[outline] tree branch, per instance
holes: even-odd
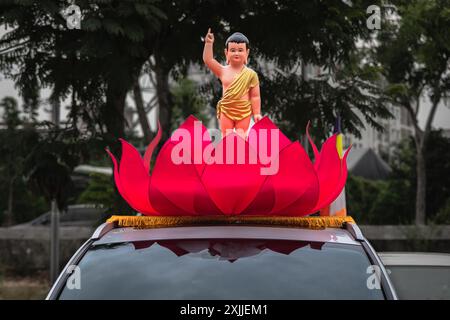
[[[418,124],[418,120],[416,115],[412,107],[409,103],[402,103],[403,106],[407,111],[410,117],[413,124],[415,133],[414,137],[417,149],[421,146],[423,138],[423,133]],[[419,100],[417,100],[417,104],[420,104]]]
[[[420,102],[420,98],[422,94],[424,87],[424,85],[423,85],[419,88],[418,93],[416,96],[416,105],[415,116],[417,117],[419,110]]]
[[[425,128],[422,141],[420,146],[423,151],[426,144],[425,142],[429,135],[431,130],[431,125],[438,107],[439,103],[441,99],[441,95],[439,91],[433,98],[432,101],[432,107],[428,116],[428,117]]]
[[[30,40],[28,40],[23,42],[7,48],[0,50],[0,55],[6,53],[11,50],[16,49],[19,47],[20,47],[30,42]]]

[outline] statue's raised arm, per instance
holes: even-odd
[[[203,54],[203,60],[205,64],[219,79],[221,78],[223,66],[213,58],[213,50],[214,36],[212,32],[211,34],[211,28],[209,28],[204,41],[205,42]]]

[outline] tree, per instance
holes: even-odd
[[[17,182],[22,178],[22,173],[29,149],[37,143],[38,137],[37,132],[30,127],[26,126],[20,116],[20,111],[18,107],[17,102],[13,97],[4,97],[0,103],[0,107],[3,111],[2,119],[7,129],[0,131],[0,170],[2,177],[5,181],[7,186],[7,204],[5,224],[8,226],[14,224],[15,193]]]
[[[66,129],[76,137],[82,134],[78,126],[83,123],[92,139],[101,137],[103,146],[108,145],[114,152],[119,153],[120,145],[117,138],[124,137],[125,131],[124,109],[126,95],[132,88],[141,71],[143,65],[153,52],[155,39],[161,23],[167,16],[158,8],[160,0],[82,0],[75,2],[81,9],[81,29],[68,29],[67,24],[60,12],[68,6],[67,0],[22,1],[6,0],[0,4],[0,24],[10,27],[0,40],[0,71],[10,78],[14,80],[26,104],[36,109],[39,105],[39,89],[47,87],[51,89],[53,103],[70,97],[70,121]],[[60,205],[66,204],[64,192],[57,190],[67,175],[67,170],[74,168],[61,162],[59,155],[63,150],[52,149],[47,155],[36,156],[36,162],[31,175],[38,186],[46,186],[46,196],[58,196]],[[117,196],[117,209],[129,210],[128,206]],[[51,174],[54,180],[49,182],[47,173]],[[64,140],[58,146],[64,149]],[[57,172],[61,173],[61,177],[52,174]],[[49,139],[41,142],[53,142]]]
[[[172,109],[172,131],[179,127],[184,120],[190,115],[194,115],[198,119],[203,122],[207,122],[207,118],[205,115],[205,109],[204,111],[205,102],[199,93],[199,89],[196,85],[196,83],[189,79],[183,77],[171,91],[173,98],[174,103]]]
[[[195,0],[186,0],[174,2],[164,2],[160,8],[167,14],[155,41],[155,50],[150,63],[150,69],[155,75],[155,84],[160,111],[160,119],[163,129],[171,127],[173,99],[168,79],[186,76],[187,67],[193,63],[202,66],[201,51],[203,44],[200,40],[210,26],[215,35],[215,56],[219,61],[223,55],[223,44],[231,32],[242,31],[250,38],[251,55],[250,66],[258,71],[261,76],[263,99],[263,108],[283,124],[281,120],[289,122],[285,127],[292,127],[293,139],[304,129],[308,120],[315,120],[323,137],[334,124],[336,110],[343,114],[344,124],[350,131],[357,134],[363,123],[353,109],[359,110],[364,118],[372,125],[377,126],[375,115],[382,118],[390,116],[385,106],[376,95],[376,68],[360,65],[362,56],[354,54],[357,40],[368,38],[370,33],[366,26],[366,8],[374,1],[352,1],[351,5],[341,2],[310,1],[306,2],[287,0],[274,2],[262,1],[251,2],[240,0],[207,2]],[[301,74],[295,73],[297,67],[310,63],[327,70],[326,75],[319,80],[306,84]],[[264,65],[267,61],[278,72],[274,76],[266,75]],[[204,95],[209,98],[210,105],[214,107],[219,96],[215,93]],[[288,108],[282,103],[285,98],[290,99]],[[334,86],[329,83],[338,78],[338,84]],[[219,81],[213,80],[214,85],[204,87],[216,87]],[[289,88],[289,93],[285,93],[285,88]]]
[[[385,23],[378,36],[378,46],[376,52],[376,60],[389,84],[386,88],[386,92],[393,103],[404,108],[409,114],[414,126],[414,139],[416,147],[416,174],[417,178],[416,203],[416,224],[426,224],[426,166],[426,155],[428,151],[429,139],[433,121],[439,104],[450,94],[450,0],[415,0],[413,1],[395,1],[398,10],[399,20]],[[418,116],[421,106],[421,97],[426,94],[431,101],[431,105],[424,129],[420,128]]]
[[[173,101],[169,83],[170,77],[184,76],[190,63],[201,63],[201,37],[210,26],[216,34],[217,43],[223,43],[230,32],[237,30],[244,31],[251,39],[252,53],[251,64],[256,70],[263,68],[256,62],[261,59],[273,63],[276,69],[282,71],[276,76],[262,79],[263,90],[267,97],[286,98],[278,93],[279,87],[289,82],[292,92],[300,92],[304,96],[288,95],[297,97],[297,108],[300,103],[311,102],[311,97],[329,101],[357,93],[361,100],[347,108],[344,102],[340,106],[315,103],[295,109],[296,116],[289,121],[296,132],[303,131],[307,119],[315,119],[318,127],[322,127],[324,132],[331,128],[334,122],[335,109],[342,109],[344,123],[353,133],[361,127],[362,122],[356,114],[351,112],[353,108],[359,109],[366,119],[372,119],[374,114],[387,115],[381,104],[370,100],[371,95],[365,93],[368,81],[358,77],[362,73],[335,72],[338,65],[344,66],[350,61],[357,40],[367,38],[370,33],[366,26],[366,7],[379,1],[325,2],[317,0],[306,2],[287,0],[275,2],[258,1],[251,3],[243,0],[206,2],[198,0],[182,0],[175,2],[138,1],[138,5],[131,1],[79,1],[82,12],[81,30],[67,30],[59,12],[63,6],[62,2],[46,0],[38,4],[6,2],[3,21],[18,27],[4,37],[3,47],[8,53],[9,60],[4,58],[0,66],[5,69],[9,62],[20,65],[19,72],[12,72],[23,92],[33,84],[33,88],[42,84],[55,85],[55,96],[61,97],[72,93],[73,99],[71,117],[75,118],[88,115],[98,121],[100,129],[105,125],[109,139],[123,135],[123,110],[126,93],[133,87],[145,61],[151,56],[149,64],[155,78],[161,123],[167,138],[170,125]],[[316,81],[307,86],[301,81],[290,82],[293,68],[310,63],[328,70],[321,82]],[[343,76],[352,81],[342,81],[338,84],[348,83],[344,91],[327,86],[327,81]],[[273,115],[286,113],[284,109],[276,110],[279,101],[267,99],[264,110],[271,110]],[[215,46],[217,56],[223,55],[221,46]]]
[[[340,69],[307,79],[294,73],[290,74],[278,74],[270,78],[263,75],[265,95],[264,103],[266,112],[276,120],[285,133],[293,139],[300,139],[309,120],[313,120],[313,136],[324,139],[334,127],[337,113],[342,118],[342,125],[346,132],[359,136],[359,132],[364,126],[363,117],[365,122],[379,130],[383,129],[377,121],[391,116],[383,93],[379,88],[379,74],[375,67],[364,65],[359,65],[359,60],[355,59],[348,62]]]
[[[243,30],[249,36],[251,45],[251,64],[261,74],[262,110],[272,116],[291,138],[299,138],[304,130],[309,119],[313,121],[314,136],[326,137],[332,129],[335,123],[336,113],[340,113],[345,129],[357,135],[363,127],[361,116],[371,125],[380,128],[377,118],[385,118],[390,116],[378,87],[378,69],[372,65],[367,64],[357,42],[371,37],[371,32],[366,25],[367,16],[366,9],[369,5],[380,3],[376,1],[338,1],[265,1],[251,2],[241,1],[223,14],[230,32]],[[309,80],[304,73],[308,65],[312,65],[320,72]]]
[[[73,190],[73,184],[71,174],[76,166],[85,161],[89,158],[90,146],[89,140],[84,137],[79,136],[77,130],[67,129],[60,129],[49,123],[45,123],[40,125],[42,133],[36,142],[28,151],[28,156],[24,164],[23,172],[31,189],[35,194],[43,196],[49,203],[54,200],[56,200],[59,210],[64,210],[67,206]]]
[[[152,138],[152,134],[150,128],[149,122],[148,121],[146,109],[144,105],[144,101],[142,93],[142,90],[139,82],[139,78],[137,78],[134,83],[133,88],[133,95],[138,115],[138,119],[140,123],[143,132],[144,138],[144,143],[147,145],[151,142]]]
[[[443,136],[441,130],[432,130],[429,135],[428,150],[425,155],[426,169],[426,183],[427,187],[426,191],[426,212],[427,220],[431,221],[441,209],[445,207],[447,199],[450,199],[450,183],[447,178],[450,174],[450,164],[446,161],[450,156],[450,139]],[[415,194],[417,186],[417,175],[416,170],[417,164],[416,153],[417,155],[415,140],[412,138],[404,141],[400,145],[391,164],[393,171],[391,175],[392,179],[405,181],[409,195],[405,198],[410,198]],[[407,206],[412,210],[414,209],[414,203]]]
[[[0,42],[0,69],[8,76],[14,79],[24,99],[35,106],[37,102],[36,88],[48,87],[52,88],[53,94],[52,99],[56,100],[72,95],[71,118],[75,124],[81,117],[84,121],[93,120],[97,123],[91,127],[106,127],[105,137],[111,141],[124,136],[124,109],[127,92],[131,89],[145,62],[152,53],[155,34],[160,26],[160,21],[165,18],[164,13],[156,7],[158,0],[142,0],[138,1],[124,0],[101,0],[95,1],[81,0],[76,3],[82,10],[81,30],[67,28],[61,12],[67,5],[66,1],[46,0],[37,2],[29,1],[18,2],[10,0],[2,2],[0,9],[1,17],[0,23],[11,27]]]
[[[390,164],[392,171],[388,179],[380,181],[372,181],[350,175],[346,186],[347,194],[348,212],[360,222],[372,224],[409,224],[415,221],[415,203],[409,200],[415,196],[417,183],[416,166],[416,147],[413,137],[401,141],[391,158]],[[428,150],[425,156],[426,164],[427,189],[426,198],[427,208],[426,212],[427,220],[436,223],[445,223],[449,217],[448,212],[448,207],[450,199],[450,183],[447,177],[450,175],[450,165],[447,160],[450,156],[450,139],[443,136],[441,130],[432,130],[430,134]]]
[[[77,203],[84,204],[88,203],[92,203],[106,207],[112,207],[114,203],[114,190],[113,186],[110,181],[110,177],[107,176],[107,175],[95,173],[90,175],[90,181],[88,187],[82,192],[77,200]]]
[[[141,0],[116,0],[76,1],[82,12],[81,30],[68,30],[60,12],[68,3],[64,1],[48,0],[37,2],[6,0],[0,7],[0,22],[12,27],[0,40],[0,70],[14,80],[28,104],[35,106],[39,103],[38,89],[46,86],[51,88],[55,102],[70,97],[70,128],[75,134],[80,119],[87,125],[88,131],[95,137],[98,132],[106,143],[113,146],[113,152],[119,153],[120,147],[116,140],[124,135],[124,106],[126,94],[132,90],[146,62],[154,75],[160,112],[160,119],[164,132],[163,140],[168,137],[172,121],[178,117],[173,108],[176,104],[170,82],[171,77],[177,80],[184,78],[191,63],[203,65],[201,54],[203,44],[200,39],[209,27],[215,32],[217,43],[223,43],[231,32],[242,31],[250,37],[252,52],[249,65],[260,73],[263,93],[263,112],[269,112],[294,139],[304,130],[307,120],[313,120],[317,132],[324,136],[333,125],[336,111],[341,114],[345,127],[355,133],[362,127],[362,120],[353,110],[357,108],[372,125],[376,125],[375,116],[389,116],[378,94],[376,84],[376,68],[366,64],[357,53],[357,40],[371,37],[366,25],[366,7],[381,2],[365,0],[330,2],[318,0],[300,2],[292,0],[272,1],[221,0],[217,1],[187,0],[171,1]],[[326,71],[322,76],[308,81],[298,68],[304,70],[307,64],[312,64]],[[274,74],[266,74],[263,67],[266,62],[273,66]],[[223,46],[218,45],[214,47],[217,58],[223,55]],[[189,109],[183,106],[182,115]],[[214,81],[214,86],[219,87],[218,81]],[[215,107],[216,99],[211,104]]]
[[[177,117],[173,115],[174,98],[172,93],[173,89],[170,82],[171,78],[177,81],[182,79],[187,76],[189,65],[199,63],[203,64],[201,52],[203,45],[201,38],[205,33],[209,25],[217,26],[216,31],[224,31],[224,26],[220,23],[223,19],[223,10],[233,10],[234,4],[229,4],[228,8],[224,5],[225,1],[206,2],[201,0],[179,0],[177,1],[165,1],[161,4],[160,9],[167,14],[167,19],[162,21],[160,30],[154,40],[154,51],[152,56],[148,63],[148,72],[155,85],[156,93],[159,109],[159,119],[163,132],[162,143],[168,138],[172,127],[172,120]]]

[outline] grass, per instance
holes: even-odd
[[[33,277],[11,277],[3,275],[4,276],[0,276],[0,300],[36,300],[45,299],[46,296],[50,288],[49,282],[47,277],[40,275]]]

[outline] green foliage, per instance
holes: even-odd
[[[100,132],[109,135],[106,139],[123,135],[123,110],[126,94],[152,51],[155,36],[162,20],[166,19],[166,15],[156,7],[158,0],[95,0],[82,0],[75,2],[82,10],[81,30],[69,30],[60,12],[68,6],[67,1],[50,0],[46,1],[4,1],[0,6],[0,23],[14,27],[7,30],[0,40],[0,70],[8,77],[14,80],[27,106],[35,110],[39,104],[39,89],[43,87],[52,88],[52,100],[64,99],[72,95],[72,103],[69,116],[74,124],[82,119],[94,133],[106,125],[107,132]]]
[[[447,66],[449,47],[448,0],[422,1],[398,1],[399,12],[404,18],[400,28],[385,23],[379,35],[380,47],[372,61],[365,56],[366,52],[355,45],[359,39],[369,40],[374,34],[366,26],[366,8],[381,1],[358,0],[354,1],[300,1],[294,0],[249,2],[245,0],[227,1],[182,0],[176,1],[138,0],[76,0],[82,11],[81,30],[68,30],[60,11],[69,4],[61,0],[32,1],[4,0],[0,6],[0,24],[12,26],[0,39],[0,71],[15,81],[30,115],[34,115],[40,103],[39,88],[48,87],[52,90],[52,101],[70,97],[70,126],[61,131],[51,129],[47,139],[40,138],[25,154],[28,173],[35,185],[49,197],[59,193],[60,204],[67,202],[62,187],[69,183],[67,177],[76,164],[89,158],[91,151],[75,125],[81,121],[86,125],[90,138],[96,139],[99,134],[102,140],[99,144],[116,146],[117,137],[124,135],[124,104],[127,93],[151,56],[150,68],[157,71],[161,83],[170,78],[183,79],[191,62],[203,65],[201,59],[202,37],[210,26],[217,37],[214,48],[218,61],[223,57],[223,42],[231,32],[242,31],[250,38],[250,66],[260,74],[263,113],[269,113],[291,139],[299,138],[309,119],[313,122],[313,135],[324,138],[334,124],[336,112],[340,114],[346,131],[357,135],[362,128],[364,118],[370,125],[379,129],[378,119],[389,117],[383,94],[387,93],[393,102],[400,103],[413,99],[423,84],[429,84],[433,97],[442,96],[450,83],[447,76],[441,77]],[[190,114],[202,117],[202,106],[205,102],[196,97],[195,88],[186,80],[182,80],[169,94],[168,106],[170,110],[163,110],[171,119],[164,130],[174,129],[181,119]],[[355,182],[354,193],[382,210],[386,202],[393,205],[399,201],[388,191],[410,186],[400,179],[396,182],[380,183]],[[323,73],[306,81],[298,70],[307,63],[317,66]],[[362,205],[354,207],[354,212],[367,212],[373,221],[381,221],[371,208]],[[210,105],[216,104],[220,87],[217,81],[211,85]],[[380,69],[389,83],[386,92],[380,92]],[[22,158],[4,154],[14,166],[20,166]],[[261,58],[275,68],[273,75],[265,71]],[[168,91],[164,86],[157,86],[158,94],[165,98]],[[8,143],[25,147],[11,136]],[[372,190],[373,194],[367,193],[364,189]]]
[[[412,189],[408,181],[402,180],[390,179],[385,183],[380,182],[380,191],[373,204],[369,214],[372,224],[412,224],[414,217],[414,204],[410,199],[414,199],[411,193]]]
[[[353,1],[351,6],[344,2],[302,1],[287,0],[276,2],[263,2],[234,1],[232,5],[222,2],[206,2],[199,0],[161,1],[101,0],[93,1],[81,0],[76,3],[82,10],[81,30],[68,30],[59,12],[68,4],[55,0],[40,2],[11,2],[1,8],[2,22],[19,27],[3,35],[0,50],[7,50],[0,60],[0,68],[14,79],[29,104],[37,105],[38,101],[37,88],[47,85],[53,89],[53,98],[62,97],[72,94],[74,102],[69,113],[74,123],[79,119],[95,123],[88,128],[96,130],[106,124],[111,141],[123,132],[123,106],[125,95],[147,59],[154,53],[156,63],[152,68],[159,70],[164,75],[172,74],[176,78],[185,75],[187,68],[193,61],[201,64],[201,37],[210,26],[216,36],[215,50],[219,61],[223,54],[223,43],[231,31],[240,30],[246,33],[251,41],[251,62],[255,69],[263,71],[256,61],[261,58],[271,62],[281,73],[274,77],[266,76],[262,81],[263,112],[269,112],[279,122],[285,121],[292,137],[303,131],[307,120],[314,120],[317,133],[324,136],[333,124],[336,112],[340,113],[346,128],[357,135],[363,122],[353,110],[360,110],[370,125],[378,126],[374,116],[385,117],[389,115],[380,99],[372,99],[376,70],[372,68],[371,76],[367,77],[369,68],[357,67],[361,60],[357,55],[356,40],[369,38],[371,33],[366,26],[366,9],[369,4],[377,4],[381,1]],[[291,68],[300,63],[310,63],[327,70],[330,77],[337,81],[336,87],[329,84],[329,78],[305,84]],[[345,66],[344,70],[337,72],[336,65]]]
[[[427,150],[425,154],[426,164],[426,172],[427,178],[426,183],[427,187],[426,194],[426,213],[427,219],[433,220],[435,215],[443,208],[445,207],[447,199],[450,198],[450,182],[448,178],[450,175],[450,163],[445,160],[450,158],[450,139],[443,136],[441,130],[433,130],[430,134]],[[409,199],[414,199],[416,186],[416,147],[413,139],[409,139],[400,144],[392,162],[393,174],[394,178],[406,181],[409,186]]]
[[[448,16],[449,0],[415,0],[413,1],[392,1],[396,5],[401,19],[396,22],[385,23],[382,29],[378,34],[378,46],[375,59],[377,64],[382,68],[383,74],[389,82],[386,91],[394,103],[404,106],[414,103],[422,91],[428,93],[432,101],[438,101],[450,92],[450,78],[448,62],[450,57],[450,20]],[[418,115],[418,110],[413,114]]]
[[[313,136],[324,139],[333,130],[337,112],[341,116],[343,129],[350,133],[360,137],[359,131],[364,127],[362,116],[367,123],[377,129],[382,130],[381,126],[377,123],[378,119],[385,119],[392,116],[388,110],[386,102],[376,84],[378,72],[366,66],[357,66],[357,61],[353,61],[355,65],[349,65],[334,73],[334,79],[331,79],[332,74],[326,74],[306,80],[295,74],[277,74],[273,77],[261,76],[264,89],[264,98],[262,102],[262,108],[279,124],[283,131],[292,139],[298,139],[305,130],[307,122],[312,120]]]
[[[61,211],[67,206],[74,191],[74,186],[70,175],[75,167],[81,163],[88,162],[91,143],[87,138],[80,135],[78,130],[70,128],[60,129],[55,127],[51,124],[47,124],[45,135],[40,135],[36,144],[30,148],[28,157],[25,163],[23,171],[29,183],[30,188],[37,194],[43,196],[49,202],[55,198]]]
[[[115,196],[114,195],[114,189],[111,177],[103,174],[94,174],[96,173],[90,175],[90,181],[88,186],[81,194],[77,200],[77,203],[83,204],[84,203],[90,203],[104,206],[105,207],[112,207],[114,203]]]
[[[349,175],[346,185],[346,198],[347,208],[348,214],[354,218],[359,224],[371,223],[372,218],[370,215],[372,206],[379,194],[381,190],[381,185],[375,181],[368,180],[360,177]]]
[[[14,197],[13,206],[13,223],[16,224],[27,222],[48,211],[51,208],[44,198],[44,197],[33,194],[26,182],[24,178],[20,178],[15,181],[13,192]],[[3,177],[0,177],[0,225],[5,224],[6,222],[5,211],[7,210],[8,198],[8,185]]]
[[[346,197],[348,209],[348,213],[360,224],[410,224],[414,216],[414,209],[409,198],[407,192],[411,189],[407,181],[403,180],[391,179],[386,181],[378,180],[369,180],[361,177],[353,176],[349,176],[346,186]]]
[[[437,193],[431,195],[428,186],[430,181],[426,174],[430,171],[428,163],[428,152],[431,139],[429,135],[437,109],[441,101],[450,95],[450,74],[449,70],[450,50],[450,20],[448,16],[449,0],[414,0],[408,1],[401,0],[391,2],[396,6],[399,19],[385,21],[381,30],[377,32],[373,60],[375,65],[379,66],[388,83],[385,92],[392,103],[406,109],[414,124],[416,149],[421,161],[416,162],[417,169],[422,175],[411,174],[419,180],[413,184],[417,191],[414,199],[417,204],[416,213],[416,223],[421,224],[437,212],[437,204],[442,205],[441,200],[434,199]],[[420,104],[426,94],[431,104],[431,108],[426,111],[426,124],[423,128],[419,128],[419,114],[424,114]],[[421,186],[416,189],[415,184]],[[426,166],[425,173],[422,167]]]
[[[113,177],[108,175],[94,173],[90,175],[90,179],[89,184],[85,190],[81,193],[75,203],[83,204],[84,203],[94,204],[99,207],[104,209],[102,216],[102,221],[98,221],[98,223],[102,223],[106,219],[112,215],[135,215],[136,211],[130,207],[128,205],[115,190]]]
[[[392,173],[386,181],[374,181],[350,175],[347,182],[346,189],[348,211],[359,223],[370,224],[409,224],[414,222],[415,211],[416,177],[416,154],[415,145],[412,139],[405,139],[398,147],[391,160]],[[428,221],[436,223],[450,223],[449,216],[450,182],[448,178],[450,174],[450,164],[445,160],[450,158],[450,139],[443,137],[441,131],[432,131],[430,137],[429,148],[426,154],[427,170],[426,212]]]
[[[450,198],[448,198],[443,207],[442,207],[431,221],[435,224],[445,224],[449,225],[450,223]]]
[[[194,115],[198,119],[204,123],[208,120],[207,116],[204,114],[208,111],[205,108],[205,102],[201,95],[200,96],[199,90],[195,82],[186,78],[184,78],[179,80],[176,86],[172,90],[171,94],[173,95],[172,124],[172,131],[179,127],[180,124],[190,115]]]
[[[234,7],[222,9],[222,16],[226,23],[211,21],[210,25],[215,33],[215,46],[219,59],[223,56],[223,42],[231,31],[242,31],[250,38],[250,65],[258,72],[261,82],[262,112],[271,116],[290,138],[297,139],[304,132],[307,121],[312,120],[313,135],[322,138],[327,137],[335,122],[336,113],[340,113],[345,130],[358,136],[363,124],[361,116],[372,126],[381,129],[377,119],[390,117],[382,93],[379,89],[379,69],[364,59],[364,52],[356,46],[357,40],[371,38],[371,32],[366,26],[366,8],[370,5],[380,3],[376,1],[352,1],[351,7],[344,2],[304,1],[284,0],[286,1],[260,1],[256,2],[238,1]],[[309,80],[304,79],[300,69],[307,64],[313,64],[322,74]],[[215,101],[210,101],[213,106]]]
[[[20,113],[18,109],[18,105],[16,99],[12,97],[7,96],[2,99],[0,103],[0,108],[4,109],[2,117],[5,124],[7,128],[11,130],[16,128],[22,123],[20,117],[19,118]]]
[[[4,200],[0,206],[0,210],[5,213],[5,224],[11,224],[16,220],[15,213],[18,209],[18,205],[23,204],[22,194],[23,190],[23,171],[31,149],[35,147],[39,139],[38,134],[34,128],[25,124],[20,117],[20,111],[14,98],[6,97],[1,100],[0,105],[3,109],[2,120],[6,125],[6,129],[0,131],[0,181],[4,192],[2,196]],[[23,198],[30,195],[24,194]]]

